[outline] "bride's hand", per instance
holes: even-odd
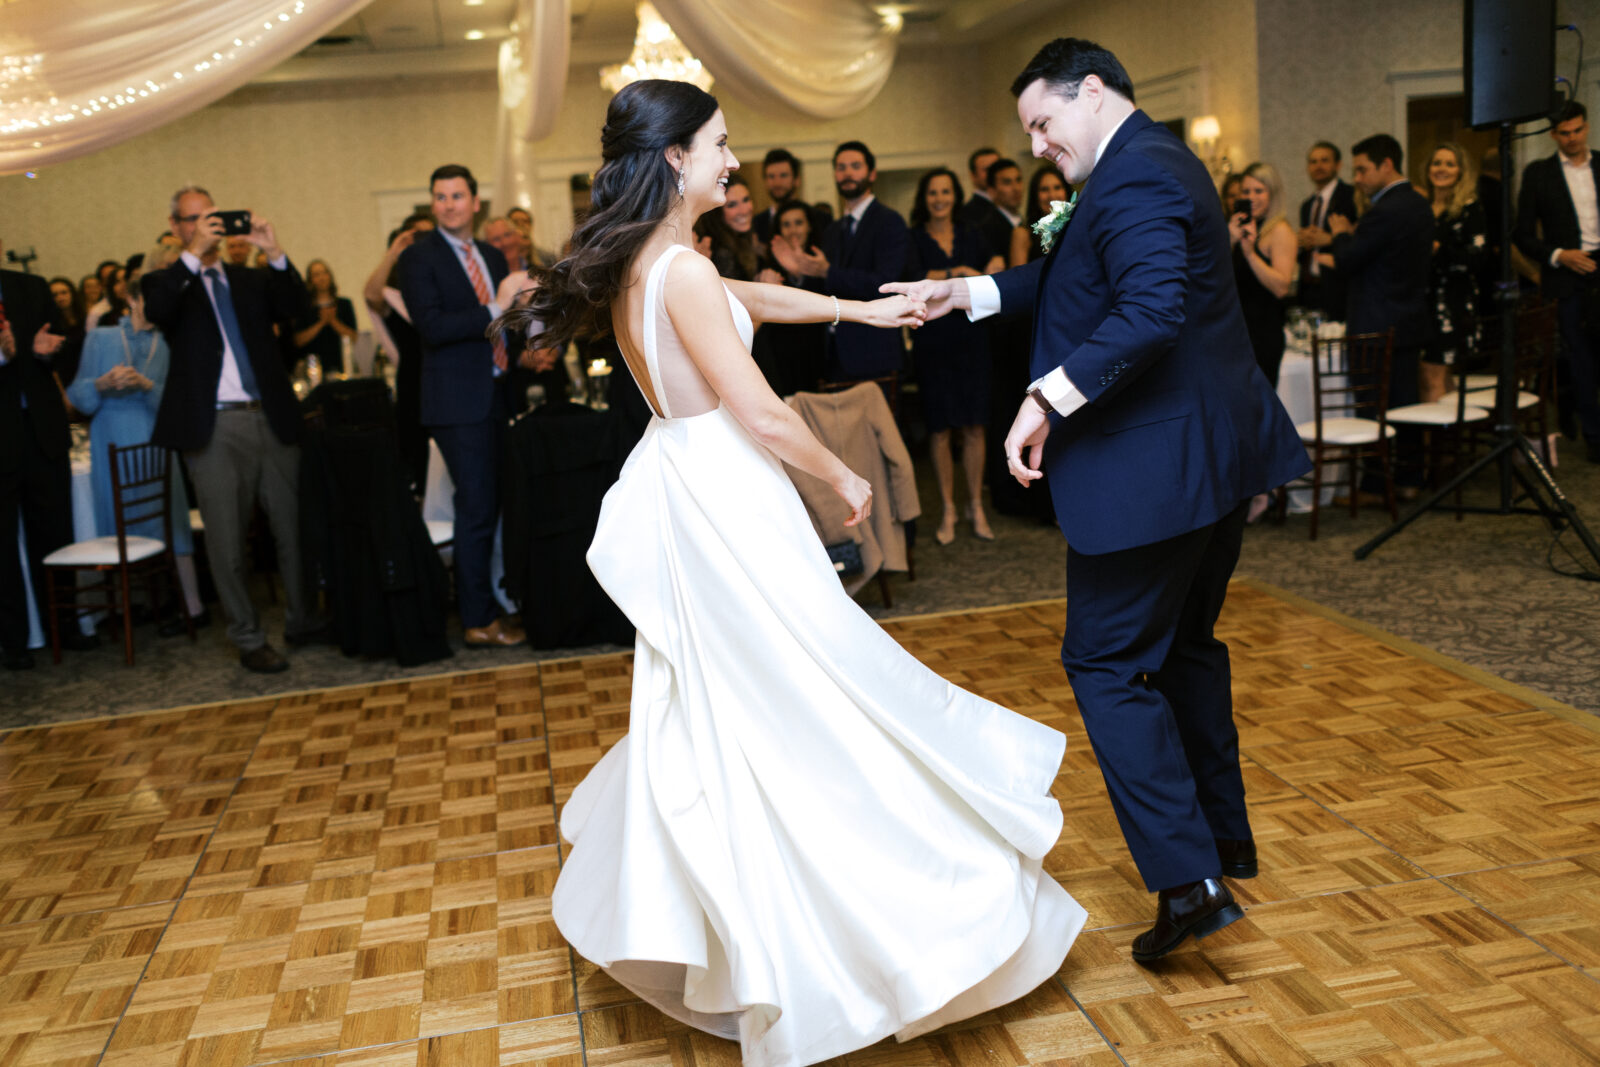
[[[843,524],[848,527],[857,525],[870,515],[872,492],[870,484],[864,479],[847,470],[846,477],[842,482],[834,485],[834,489],[852,510],[851,517]]]
[[[889,328],[897,328],[902,326],[919,327],[927,319],[927,307],[923,301],[902,295],[895,295],[865,303],[862,307],[862,315],[859,321],[866,325]]]

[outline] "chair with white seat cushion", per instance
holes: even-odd
[[[67,592],[75,606],[109,610],[121,614],[127,666],[134,665],[131,583],[135,576],[145,579],[151,605],[157,603],[154,585],[155,577],[164,575],[177,591],[177,561],[172,549],[171,484],[171,452],[148,443],[123,447],[109,445],[107,457],[111,477],[115,534],[72,543],[49,554],[43,562],[47,570],[91,571],[100,574],[100,580],[90,585],[61,587],[53,580],[47,582],[53,661],[62,660],[56,597]],[[192,642],[196,637],[182,592],[177,597]],[[130,528],[154,524],[162,537],[129,533]],[[105,598],[85,603],[82,594],[98,592]]]
[[[1312,458],[1312,472],[1284,488],[1311,487],[1309,537],[1316,539],[1323,487],[1347,486],[1351,516],[1358,515],[1361,476],[1365,462],[1376,462],[1382,474],[1385,500],[1392,517],[1397,518],[1390,447],[1396,431],[1388,425],[1387,408],[1393,330],[1381,333],[1312,338],[1314,418],[1296,427]],[[1278,492],[1278,512],[1280,520],[1285,516],[1288,492]]]

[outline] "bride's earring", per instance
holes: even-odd
[[[682,168],[678,171],[676,185],[677,192],[681,200],[685,195],[685,173],[687,169],[686,161]]]

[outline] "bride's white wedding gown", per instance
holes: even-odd
[[[599,581],[638,628],[629,730],[579,785],[561,814],[561,834],[573,844],[554,892],[554,919],[571,946],[662,1012],[739,1043],[746,1065],[812,1064],[894,1035],[906,1039],[1023,996],[1056,972],[1086,919],[1085,912],[1039,865],[1061,830],[1062,812],[1048,791],[1065,749],[1062,734],[947,683],[905,651],[846,595],[781,463],[723,407],[673,418],[670,386],[690,365],[660,293],[676,245],[654,262],[646,280],[643,351],[660,409],[607,496],[588,561]],[[731,311],[747,348],[753,332],[749,313],[729,294]]]

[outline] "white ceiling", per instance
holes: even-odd
[[[506,35],[516,0],[374,0],[357,15],[343,22],[301,54],[258,80],[268,82],[336,80],[495,69],[498,42]],[[902,46],[977,42],[995,36],[1018,23],[1063,6],[1063,0],[885,0],[903,16]],[[626,58],[634,39],[636,0],[571,0],[572,22],[571,62],[579,64],[615,63]],[[482,39],[468,40],[468,32],[482,33]]]

